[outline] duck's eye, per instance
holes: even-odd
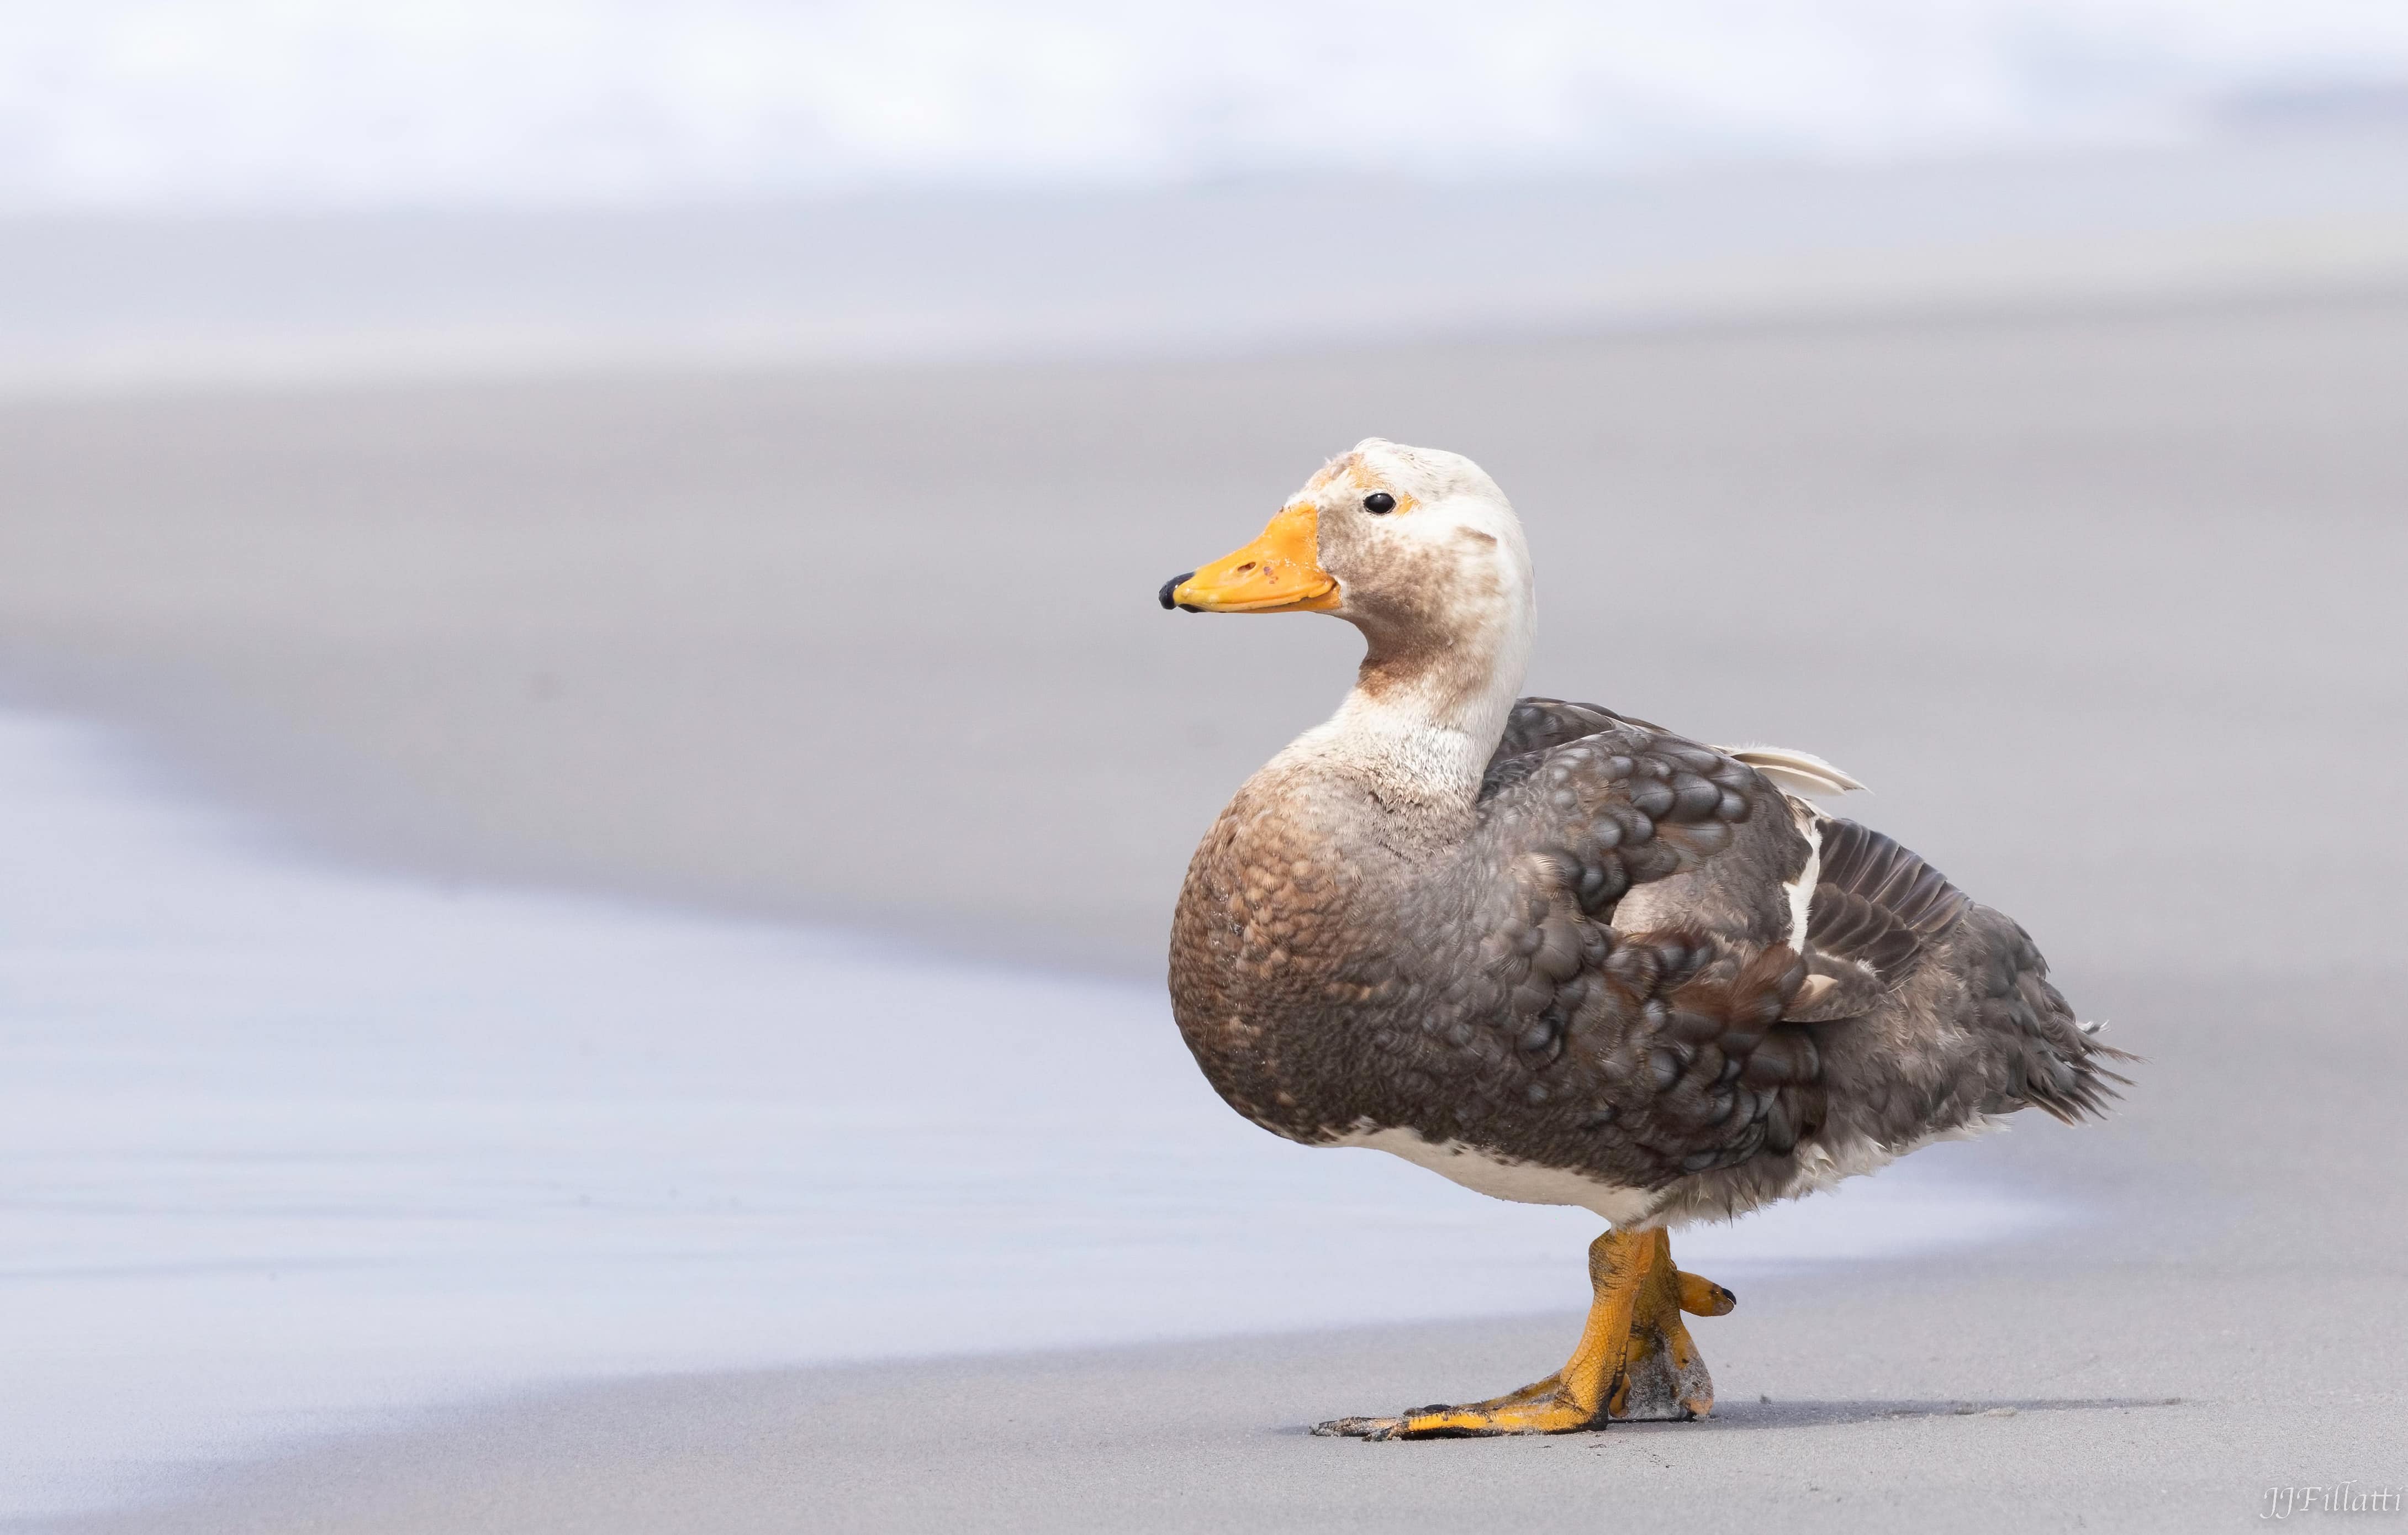
[[[1396,499],[1391,494],[1384,492],[1376,492],[1367,496],[1363,503],[1365,509],[1375,514],[1385,514],[1393,510],[1396,505]]]

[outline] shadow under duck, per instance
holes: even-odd
[[[1731,1293],[1673,1266],[1668,1231],[1807,1193],[2029,1106],[2069,1121],[2101,1112],[2120,1078],[2068,1007],[2028,936],[1885,836],[1820,811],[1802,796],[1861,787],[1813,756],[1773,749],[1716,749],[1596,705],[1517,696],[1536,626],[1532,575],[1521,526],[1496,483],[1466,457],[1372,439],[1323,467],[1245,549],[1162,586],[1164,607],[1209,612],[1327,612],[1355,624],[1368,641],[1355,686],[1333,719],[1303,734],[1240,787],[1194,854],[1173,923],[1168,980],[1178,1025],[1208,1079],[1231,1107],[1268,1130],[1311,1146],[1374,1146],[1500,1199],[1585,1207],[1610,1223],[1588,1254],[1595,1301],[1574,1355],[1555,1375],[1493,1400],[1321,1424],[1316,1431],[1381,1439],[1580,1429],[1619,1419],[1698,1418],[1712,1408],[1711,1380],[1681,1317],[1727,1313]]]

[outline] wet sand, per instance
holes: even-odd
[[[1242,777],[1342,696],[1359,644],[1346,626],[1307,615],[1252,621],[1160,612],[1159,581],[1240,543],[1324,456],[1372,433],[1468,451],[1498,475],[1531,528],[1542,612],[1530,691],[1595,699],[1713,740],[1768,740],[1823,753],[1878,791],[1860,811],[2032,928],[2057,958],[2132,969],[2189,965],[2246,875],[2250,932],[2211,951],[2246,968],[2383,952],[2408,918],[2397,814],[2347,776],[2399,743],[2402,678],[2395,573],[2408,553],[2408,294],[2354,302],[1914,320],[1174,364],[670,378],[0,406],[10,508],[0,532],[0,678],[23,696],[104,701],[226,795],[351,853],[465,876],[557,881],[888,928],[976,949],[1154,972],[1179,874],[1199,831]],[[2270,831],[2210,832],[2237,805],[2305,806],[2336,798]],[[2252,744],[2200,763],[2239,724]]]
[[[2080,1191],[2090,1225],[2000,1250],[1753,1283],[1734,1315],[1697,1325],[1721,1399],[1712,1420],[1557,1438],[1371,1445],[1307,1436],[1312,1418],[1505,1388],[1557,1363],[1578,1328],[1576,1315],[923,1364],[659,1378],[431,1413],[412,1429],[327,1442],[204,1478],[175,1506],[71,1526],[78,1530],[336,1531],[1379,1529],[1420,1526],[1592,1528],[1647,1517],[1702,1530],[2216,1529],[2256,1525],[2269,1486],[2408,1484],[2408,1347],[2395,1308],[2408,1255],[2396,1084],[2408,1058],[2386,990],[2357,983],[2216,987],[2172,977],[2093,986],[2109,1003],[2157,1021],[2140,1032],[2157,1052],[2128,1111],[2108,1128],[2027,1126],[1984,1149],[2006,1170]]]
[[[1700,1336],[1729,1408],[1715,1423],[1550,1442],[1372,1447],[1302,1438],[1308,1419],[1512,1385],[1555,1364],[1571,1319],[898,1369],[639,1383],[521,1402],[233,1471],[145,1528],[1368,1528],[1398,1522],[1622,1521],[1629,1496],[1694,1528],[2200,1528],[2252,1519],[2267,1485],[2404,1482],[2400,963],[2408,825],[2390,790],[2402,747],[2408,299],[1985,315],[1341,352],[1241,362],[708,376],[8,405],[0,413],[11,506],[0,531],[0,663],[12,692],[107,710],[213,791],[353,855],[470,879],[561,882],[885,928],[971,951],[1148,971],[1191,841],[1236,782],[1341,694],[1354,648],[1340,624],[1202,620],[1154,609],[1158,581],[1240,542],[1322,456],[1369,432],[1469,451],[1515,496],[1540,560],[1543,634],[1531,690],[1592,697],[1716,740],[1766,739],[1823,752],[1881,792],[1853,807],[2033,929],[2079,1007],[2152,1061],[2111,1126],[2029,1126],[1982,1150],[2000,1168],[2076,1193],[2096,1221],[2076,1238],[1756,1289]]]

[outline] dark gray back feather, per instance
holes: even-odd
[[[1807,938],[1810,948],[1838,958],[1860,961],[1870,967],[1888,987],[1899,983],[1926,945],[1959,921],[1971,900],[1924,859],[1886,836],[1847,819],[1827,818],[1818,823],[1822,838],[1821,865],[1809,912]]]

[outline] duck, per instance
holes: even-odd
[[[1863,785],[1813,753],[1769,747],[1717,748],[1598,704],[1519,695],[1536,632],[1535,581],[1523,526],[1499,486],[1469,457],[1371,438],[1326,463],[1244,548],[1162,584],[1161,606],[1194,614],[1324,614],[1354,625],[1366,644],[1354,685],[1332,718],[1305,731],[1241,785],[1197,846],[1174,911],[1167,976],[1175,1023],[1207,1081],[1229,1107],[1265,1130],[1311,1147],[1374,1147],[1499,1200],[1584,1208],[1606,1223],[1586,1254],[1593,1302],[1572,1354],[1557,1372],[1502,1397],[1321,1422],[1314,1432],[1382,1440],[1589,1430],[1618,1421],[1705,1419],[1713,1381],[1684,1318],[1727,1314],[1732,1292],[1674,1265],[1671,1233],[1830,1187],[1938,1140],[1973,1136],[2028,1108],[2070,1123],[2105,1116],[2131,1060],[2077,1020],[2029,935],[1891,839],[1814,803]]]

